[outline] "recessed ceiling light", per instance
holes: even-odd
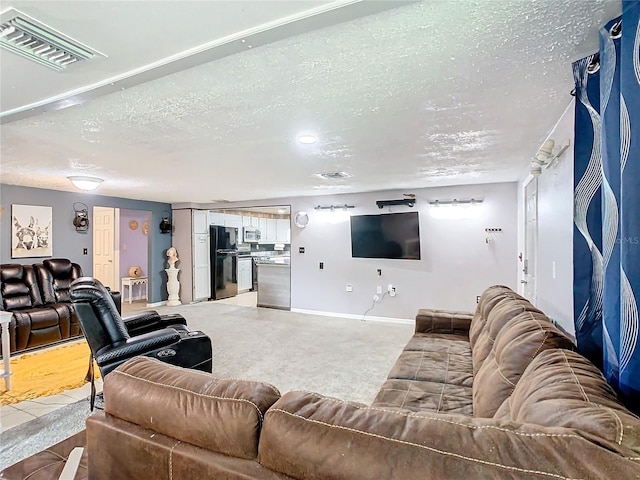
[[[304,144],[311,144],[316,143],[318,139],[315,135],[311,134],[300,134],[297,139],[299,143]]]

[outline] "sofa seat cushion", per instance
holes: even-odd
[[[420,380],[471,387],[473,383],[472,368],[472,360],[468,342],[456,336],[416,334],[408,343],[388,375],[388,379]]]
[[[510,397],[505,400],[494,416],[495,419],[539,425],[543,427],[564,427],[580,434],[587,439],[638,463],[638,471],[640,471],[640,419],[627,410],[617,399],[616,395],[599,370],[589,361],[577,353],[562,349],[550,349],[539,354],[531,363],[524,372]],[[608,478],[620,478],[612,476]]]
[[[390,379],[385,382],[372,403],[372,407],[408,410],[415,412],[427,411],[445,413],[453,413],[471,416],[473,411],[472,404],[472,387],[448,384],[441,382],[407,380],[401,379]]]
[[[148,429],[212,451],[240,458],[255,459],[258,452],[258,441],[264,413],[281,396],[276,388],[266,383],[229,379],[218,379],[207,373],[177,367],[146,357],[135,357],[121,365],[106,376],[104,383],[105,413]],[[167,405],[172,406],[168,415]]]

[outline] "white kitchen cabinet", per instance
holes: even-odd
[[[247,216],[242,216],[242,226],[245,227],[251,227],[252,223],[251,224],[252,218],[253,217]]]
[[[265,237],[266,243],[276,243],[277,239],[277,223],[276,219],[272,219],[268,218],[270,219],[266,219],[266,232]]]
[[[192,233],[197,234],[208,234],[209,230],[208,215],[209,212],[205,210],[192,210]]]
[[[208,224],[211,225],[224,226],[224,214],[219,212],[208,211]]]
[[[260,218],[258,217],[251,217],[251,227],[260,229],[259,228],[260,226]]]
[[[210,264],[209,235],[205,234],[194,233],[192,237],[193,241],[192,251],[193,255],[193,301],[210,299]]]
[[[290,219],[276,219],[276,243],[281,243],[290,244]]]
[[[267,240],[266,236],[267,226],[267,219],[259,216],[258,221],[258,227],[261,233],[261,237],[259,243],[263,244],[264,243],[268,243]]]
[[[227,227],[238,228],[240,232],[243,226],[242,221],[242,216],[238,215],[230,214],[224,214],[224,226]]]
[[[251,290],[253,281],[252,274],[252,264],[253,260],[250,258],[247,259],[239,259],[237,264],[238,271],[237,275],[238,279],[238,291],[241,292]]]

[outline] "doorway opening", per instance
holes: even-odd
[[[289,310],[291,305],[290,245],[291,241],[291,209],[289,205],[276,205],[210,210],[210,226],[222,225],[226,228],[237,228],[238,242],[237,261],[231,272],[237,284],[236,295],[216,301],[239,305],[275,308]],[[214,299],[213,288],[218,282],[216,275],[217,265],[215,255],[211,253],[212,297]]]
[[[149,227],[151,219],[151,212],[144,211],[95,206],[93,212],[93,267],[94,277],[113,290],[120,290],[122,297],[123,316],[147,307],[150,288],[149,261],[150,244],[149,233]]]

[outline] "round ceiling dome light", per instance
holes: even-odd
[[[104,180],[97,177],[81,176],[70,176],[66,178],[68,178],[75,187],[81,190],[86,191],[91,191],[96,189]]]
[[[302,144],[312,144],[316,143],[318,139],[315,135],[307,133],[303,134],[300,134],[297,138],[298,142]]]

